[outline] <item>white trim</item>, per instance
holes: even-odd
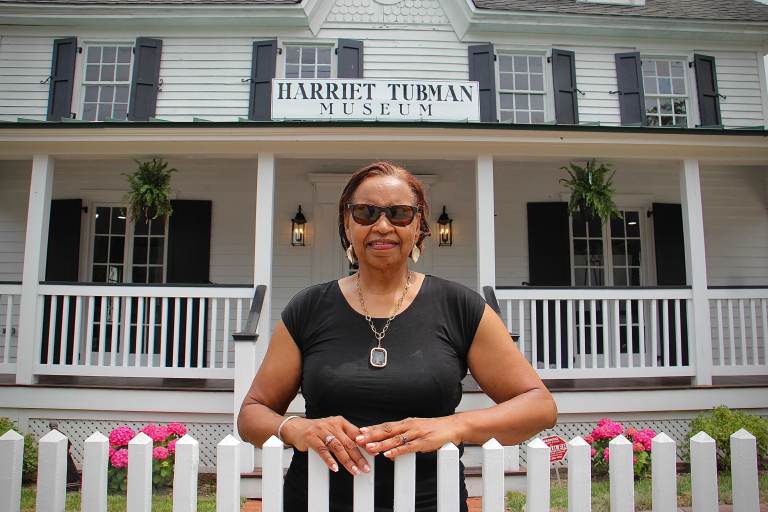
[[[330,78],[336,78],[338,66],[337,67],[338,57],[336,53],[338,40],[325,38],[321,39],[299,38],[283,38],[277,37],[277,43],[278,53],[277,57],[275,78],[285,78],[285,69],[286,63],[287,47],[292,46],[300,46],[320,48],[323,47],[330,47],[331,51],[331,61]]]
[[[87,61],[87,54],[89,45],[102,47],[112,45],[131,46],[131,61],[129,67],[129,77],[127,82],[129,89],[129,98],[128,107],[130,107],[130,88],[132,84],[133,68],[135,60],[134,47],[135,49],[135,40],[127,40],[124,38],[108,39],[100,38],[93,40],[78,40],[78,47],[82,48],[82,52],[76,52],[75,73],[73,79],[73,90],[71,112],[75,114],[76,119],[83,120],[83,106],[85,81]]]
[[[691,84],[696,82],[693,67],[689,67],[689,62],[693,62],[693,52],[687,55],[677,54],[658,53],[650,52],[646,54],[640,51],[641,62],[647,60],[651,60],[655,61],[659,60],[668,62],[679,61],[683,63],[683,79],[686,92],[685,95],[679,95],[675,96],[672,94],[660,96],[660,93],[652,94],[647,92],[643,86],[644,97],[652,97],[656,98],[663,97],[685,97],[686,103],[686,127],[690,128],[694,127],[698,117],[698,106],[695,100],[696,96],[692,94],[692,89]],[[645,77],[642,73],[642,63],[641,65],[641,79],[644,81]],[[645,111],[645,105],[643,105],[643,115],[646,116]],[[696,106],[694,115],[694,103]],[[672,87],[670,82],[670,88]]]
[[[481,154],[476,157],[475,174],[475,198],[477,213],[476,241],[477,247],[477,288],[481,293],[484,286],[496,287],[495,257],[495,227],[494,204],[494,166],[493,155],[487,154]]]
[[[500,56],[542,56],[542,62],[544,109],[544,119],[543,123],[533,123],[536,124],[545,124],[551,122],[555,119],[554,110],[554,100],[552,76],[552,67],[548,60],[551,56],[551,47],[541,46],[538,45],[527,48],[516,46],[508,46],[494,46],[496,97],[496,113],[497,119],[501,120],[501,106],[500,61]],[[499,121],[499,123],[506,124],[518,124],[513,121]],[[507,89],[505,94],[514,94],[511,90]]]
[[[764,47],[761,51],[757,52],[756,56],[758,63],[758,71],[761,94],[763,114],[763,124],[764,128],[768,128],[768,65],[766,61],[768,58],[765,54],[768,50]]]

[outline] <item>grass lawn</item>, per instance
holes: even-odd
[[[592,491],[592,511],[597,512],[609,512],[610,506],[610,487],[608,479],[593,480]],[[652,510],[652,488],[650,479],[635,481],[635,510]],[[551,489],[551,511],[567,511],[568,507],[567,488],[567,483],[565,479],[560,483],[553,479]],[[678,506],[691,507],[691,485],[690,474],[678,475]],[[721,504],[732,504],[731,487],[731,474],[721,472],[718,476],[719,490],[719,500]],[[523,493],[512,492],[507,495],[508,509],[512,512],[524,512],[525,497]],[[759,475],[759,490],[761,503],[768,502],[768,472],[762,471]]]

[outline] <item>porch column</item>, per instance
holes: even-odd
[[[476,194],[477,216],[477,269],[478,291],[482,292],[483,286],[495,286],[496,282],[495,269],[495,241],[494,208],[493,159],[492,155],[483,154],[476,157]]]
[[[49,155],[33,155],[25,239],[18,340],[16,384],[33,384],[36,380],[33,369],[36,353],[38,331],[37,318],[38,289],[40,281],[44,279],[46,260],[50,209],[54,171],[54,159]]]
[[[689,338],[694,344],[695,384],[700,385],[712,385],[712,346],[710,313],[707,289],[708,284],[707,275],[699,165],[698,160],[685,160],[680,175],[680,181],[687,280],[692,289],[693,298],[689,314]]]

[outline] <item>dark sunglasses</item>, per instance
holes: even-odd
[[[366,204],[357,204],[347,203],[346,208],[350,210],[352,218],[356,223],[367,226],[375,223],[383,212],[387,219],[392,225],[401,227],[408,226],[413,220],[416,214],[419,210],[418,206],[403,205],[381,206]]]

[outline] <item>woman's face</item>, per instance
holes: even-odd
[[[421,212],[417,213],[410,225],[402,227],[392,225],[382,212],[374,224],[367,226],[357,224],[347,210],[345,216],[345,227],[347,238],[351,243],[361,267],[366,266],[382,269],[404,265],[415,243],[419,231]],[[368,204],[380,206],[405,205],[416,206],[416,198],[406,182],[394,176],[374,176],[364,180],[357,188],[350,202],[356,204]]]

